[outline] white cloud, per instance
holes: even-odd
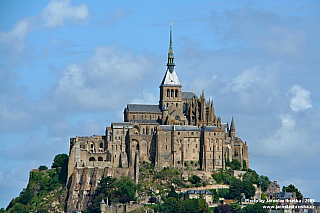
[[[290,93],[294,96],[290,99],[290,106],[292,110],[296,112],[301,111],[303,111],[307,109],[312,108],[312,102],[310,96],[310,92],[299,85],[295,84],[297,85],[293,85],[290,89]]]
[[[141,55],[133,55],[128,51],[122,51],[115,45],[111,45],[107,47],[99,47],[95,48],[93,56],[89,60],[76,64],[74,63],[67,66],[63,71],[61,76],[58,80],[57,84],[50,93],[50,97],[56,101],[59,105],[69,109],[71,108],[79,110],[84,109],[116,109],[119,107],[124,107],[125,103],[132,98],[133,92],[140,90],[144,86],[139,83],[147,77],[151,72],[152,63],[148,60],[152,58]]]
[[[7,32],[1,32],[0,30],[0,41],[3,43],[5,43],[13,47],[14,49],[19,51],[20,50],[24,47],[24,39],[30,32],[35,26],[35,18],[33,17],[27,17],[29,18],[24,18],[19,20],[15,25],[12,30],[11,30]]]
[[[84,20],[88,18],[89,16],[88,6],[84,4],[81,4],[77,6],[72,6],[71,4],[71,0],[51,0],[48,4],[42,11],[40,16],[42,20],[45,27],[52,28],[57,26],[61,26],[63,25],[65,21],[69,21],[69,20],[73,21],[77,24]]]
[[[104,16],[99,20],[96,22],[100,25],[112,26],[113,25],[118,21],[122,19],[125,19],[129,17],[131,13],[131,11],[122,7],[117,7],[117,9],[111,14],[104,14]]]
[[[11,46],[15,51],[20,51],[24,48],[25,44],[25,38],[32,30],[36,29],[40,29],[44,27],[51,28],[64,25],[65,21],[71,21],[76,24],[89,19],[89,13],[88,6],[84,4],[81,4],[77,6],[71,6],[71,0],[51,0],[48,4],[42,11],[40,15],[27,17],[20,19],[10,31],[6,32],[0,32],[0,41]]]
[[[132,100],[131,103],[138,104],[158,104],[158,96],[157,96],[153,93],[147,90],[143,90],[141,94],[137,97]]]

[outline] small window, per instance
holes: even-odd
[[[191,132],[191,135],[194,135],[194,132]]]
[[[133,115],[133,120],[135,120],[135,115]]]
[[[167,145],[165,147],[167,150]]]
[[[100,146],[100,148],[103,148],[103,143],[101,141]]]
[[[94,144],[91,144],[91,148],[93,149],[94,148]]]
[[[187,135],[189,135],[189,132],[187,132]]]
[[[167,135],[167,131],[164,131],[164,135]]]
[[[180,135],[180,132],[178,132],[178,135]]]

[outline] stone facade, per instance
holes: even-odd
[[[225,161],[235,159],[249,167],[249,159],[248,146],[236,134],[235,124],[232,117],[230,128],[228,123],[222,123],[221,118],[216,116],[213,101],[205,99],[204,91],[199,97],[193,92],[183,92],[175,70],[172,42],[172,32],[170,29],[170,42],[168,55],[167,70],[160,86],[160,99],[158,105],[128,104],[124,110],[124,122],[111,122],[111,126],[106,128],[105,136],[77,137],[70,139],[70,151],[68,169],[69,186],[75,185],[74,181],[80,183],[81,177],[85,174],[88,179],[92,178],[96,167],[105,172],[95,173],[100,178],[106,175],[112,175],[121,170],[128,170],[126,174],[137,182],[139,174],[139,162],[145,161],[154,163],[156,171],[168,167],[184,170],[200,170],[208,172],[216,171],[225,167]],[[92,169],[91,176],[85,173],[86,169]],[[73,191],[74,196],[82,197],[76,191]]]

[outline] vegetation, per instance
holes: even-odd
[[[212,174],[212,178],[219,184],[226,184],[230,185],[231,183],[237,179],[238,178],[236,178],[232,176],[227,172],[222,170],[221,169],[218,173],[214,174]]]
[[[265,213],[269,212],[267,210],[263,208],[264,204],[259,202],[257,203],[245,206],[242,210],[242,213]]]
[[[99,185],[99,186],[96,191],[96,192],[91,201],[91,205],[88,206],[87,211],[91,213],[96,213],[100,212],[100,203],[103,199],[104,200],[109,203],[128,203],[128,202],[136,200],[135,193],[137,189],[137,185],[131,180],[127,177],[122,177],[122,178],[118,180],[109,176],[106,177],[101,179]]]
[[[28,186],[20,193],[19,197],[12,199],[5,211],[2,209],[0,212],[17,212],[21,213],[28,212],[47,212],[51,210],[63,211],[65,207],[65,202],[61,203],[57,202],[58,200],[66,200],[67,191],[65,186],[66,182],[67,172],[67,155],[65,154],[55,156],[54,164],[57,158],[61,160],[63,158],[58,156],[64,156],[62,163],[56,164],[52,169],[48,169],[48,167],[43,165],[39,166],[38,170],[30,172],[30,176]],[[53,202],[56,202],[55,206],[52,205]]]
[[[292,184],[288,185],[287,187],[285,186],[283,186],[282,191],[283,192],[294,192],[296,193],[296,197],[298,200],[302,200],[303,199],[303,195],[302,194],[298,189],[299,188],[297,188]]]
[[[178,200],[172,197],[168,197],[164,202],[163,204],[158,204],[150,205],[148,206],[152,208],[157,212],[162,212],[183,213],[187,212],[194,213],[204,213],[209,212],[209,210],[208,205],[203,197],[197,198],[199,199],[194,199]]]

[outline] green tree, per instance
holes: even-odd
[[[39,171],[46,170],[48,169],[48,167],[44,165],[42,165],[38,167]]]
[[[193,184],[200,184],[201,180],[201,178],[200,177],[196,175],[192,175],[192,176],[188,178],[188,182],[189,181]]]
[[[34,195],[34,193],[29,189],[31,188],[28,188],[23,191],[18,199],[18,202],[24,204],[22,205],[27,205],[32,199]]]
[[[260,175],[258,179],[258,185],[261,186],[261,189],[264,193],[271,182],[267,176]]]
[[[250,198],[254,196],[255,194],[255,188],[252,184],[251,182],[247,181],[243,181],[242,184],[243,184],[243,188],[242,192],[244,193],[246,198]]]
[[[255,170],[250,169],[249,168],[245,174],[244,173],[243,180],[246,180],[252,182],[250,183],[257,184],[258,186],[259,182],[259,176],[256,172]]]
[[[287,187],[285,186],[283,186],[282,191],[283,192],[294,192],[296,193],[296,197],[298,200],[302,200],[303,199],[303,195],[302,194],[298,189],[299,188],[297,188],[292,184],[288,185]]]
[[[220,204],[222,205],[218,205],[214,210],[214,213],[232,213],[232,209],[230,205],[226,204]]]
[[[241,164],[237,159],[233,159],[231,162],[231,169],[234,170],[240,170],[241,168]]]
[[[134,200],[136,199],[135,195],[137,187],[135,183],[127,177],[122,177],[121,179],[114,183],[115,188],[113,193],[115,194],[117,198],[121,197],[122,196],[126,196],[130,198],[130,200]]]
[[[176,199],[173,197],[168,197],[165,201],[163,205],[167,207],[167,209],[171,212],[177,212],[177,199]]]
[[[68,157],[68,155],[66,154],[60,154],[56,155],[53,162],[52,167],[53,168],[63,167],[67,161]]]
[[[242,170],[245,171],[247,170],[247,164],[245,160],[243,160],[242,166]]]
[[[236,180],[231,184],[230,183],[229,192],[229,198],[234,199],[241,200],[241,194],[243,191],[243,184],[241,180],[238,179]]]
[[[179,198],[179,194],[177,193],[176,192],[174,187],[172,186],[170,186],[170,191],[168,195],[168,197],[172,197],[176,199],[177,201]]]
[[[196,199],[186,199],[185,201],[184,199],[184,204],[186,212],[191,213],[191,212],[193,213],[197,212],[197,208],[195,203],[194,200]]]
[[[20,203],[16,203],[10,211],[10,213],[27,213],[27,211],[24,205]]]
[[[265,205],[262,203],[257,203],[253,204],[247,205],[242,209],[242,213],[267,213],[268,211],[262,207]]]

